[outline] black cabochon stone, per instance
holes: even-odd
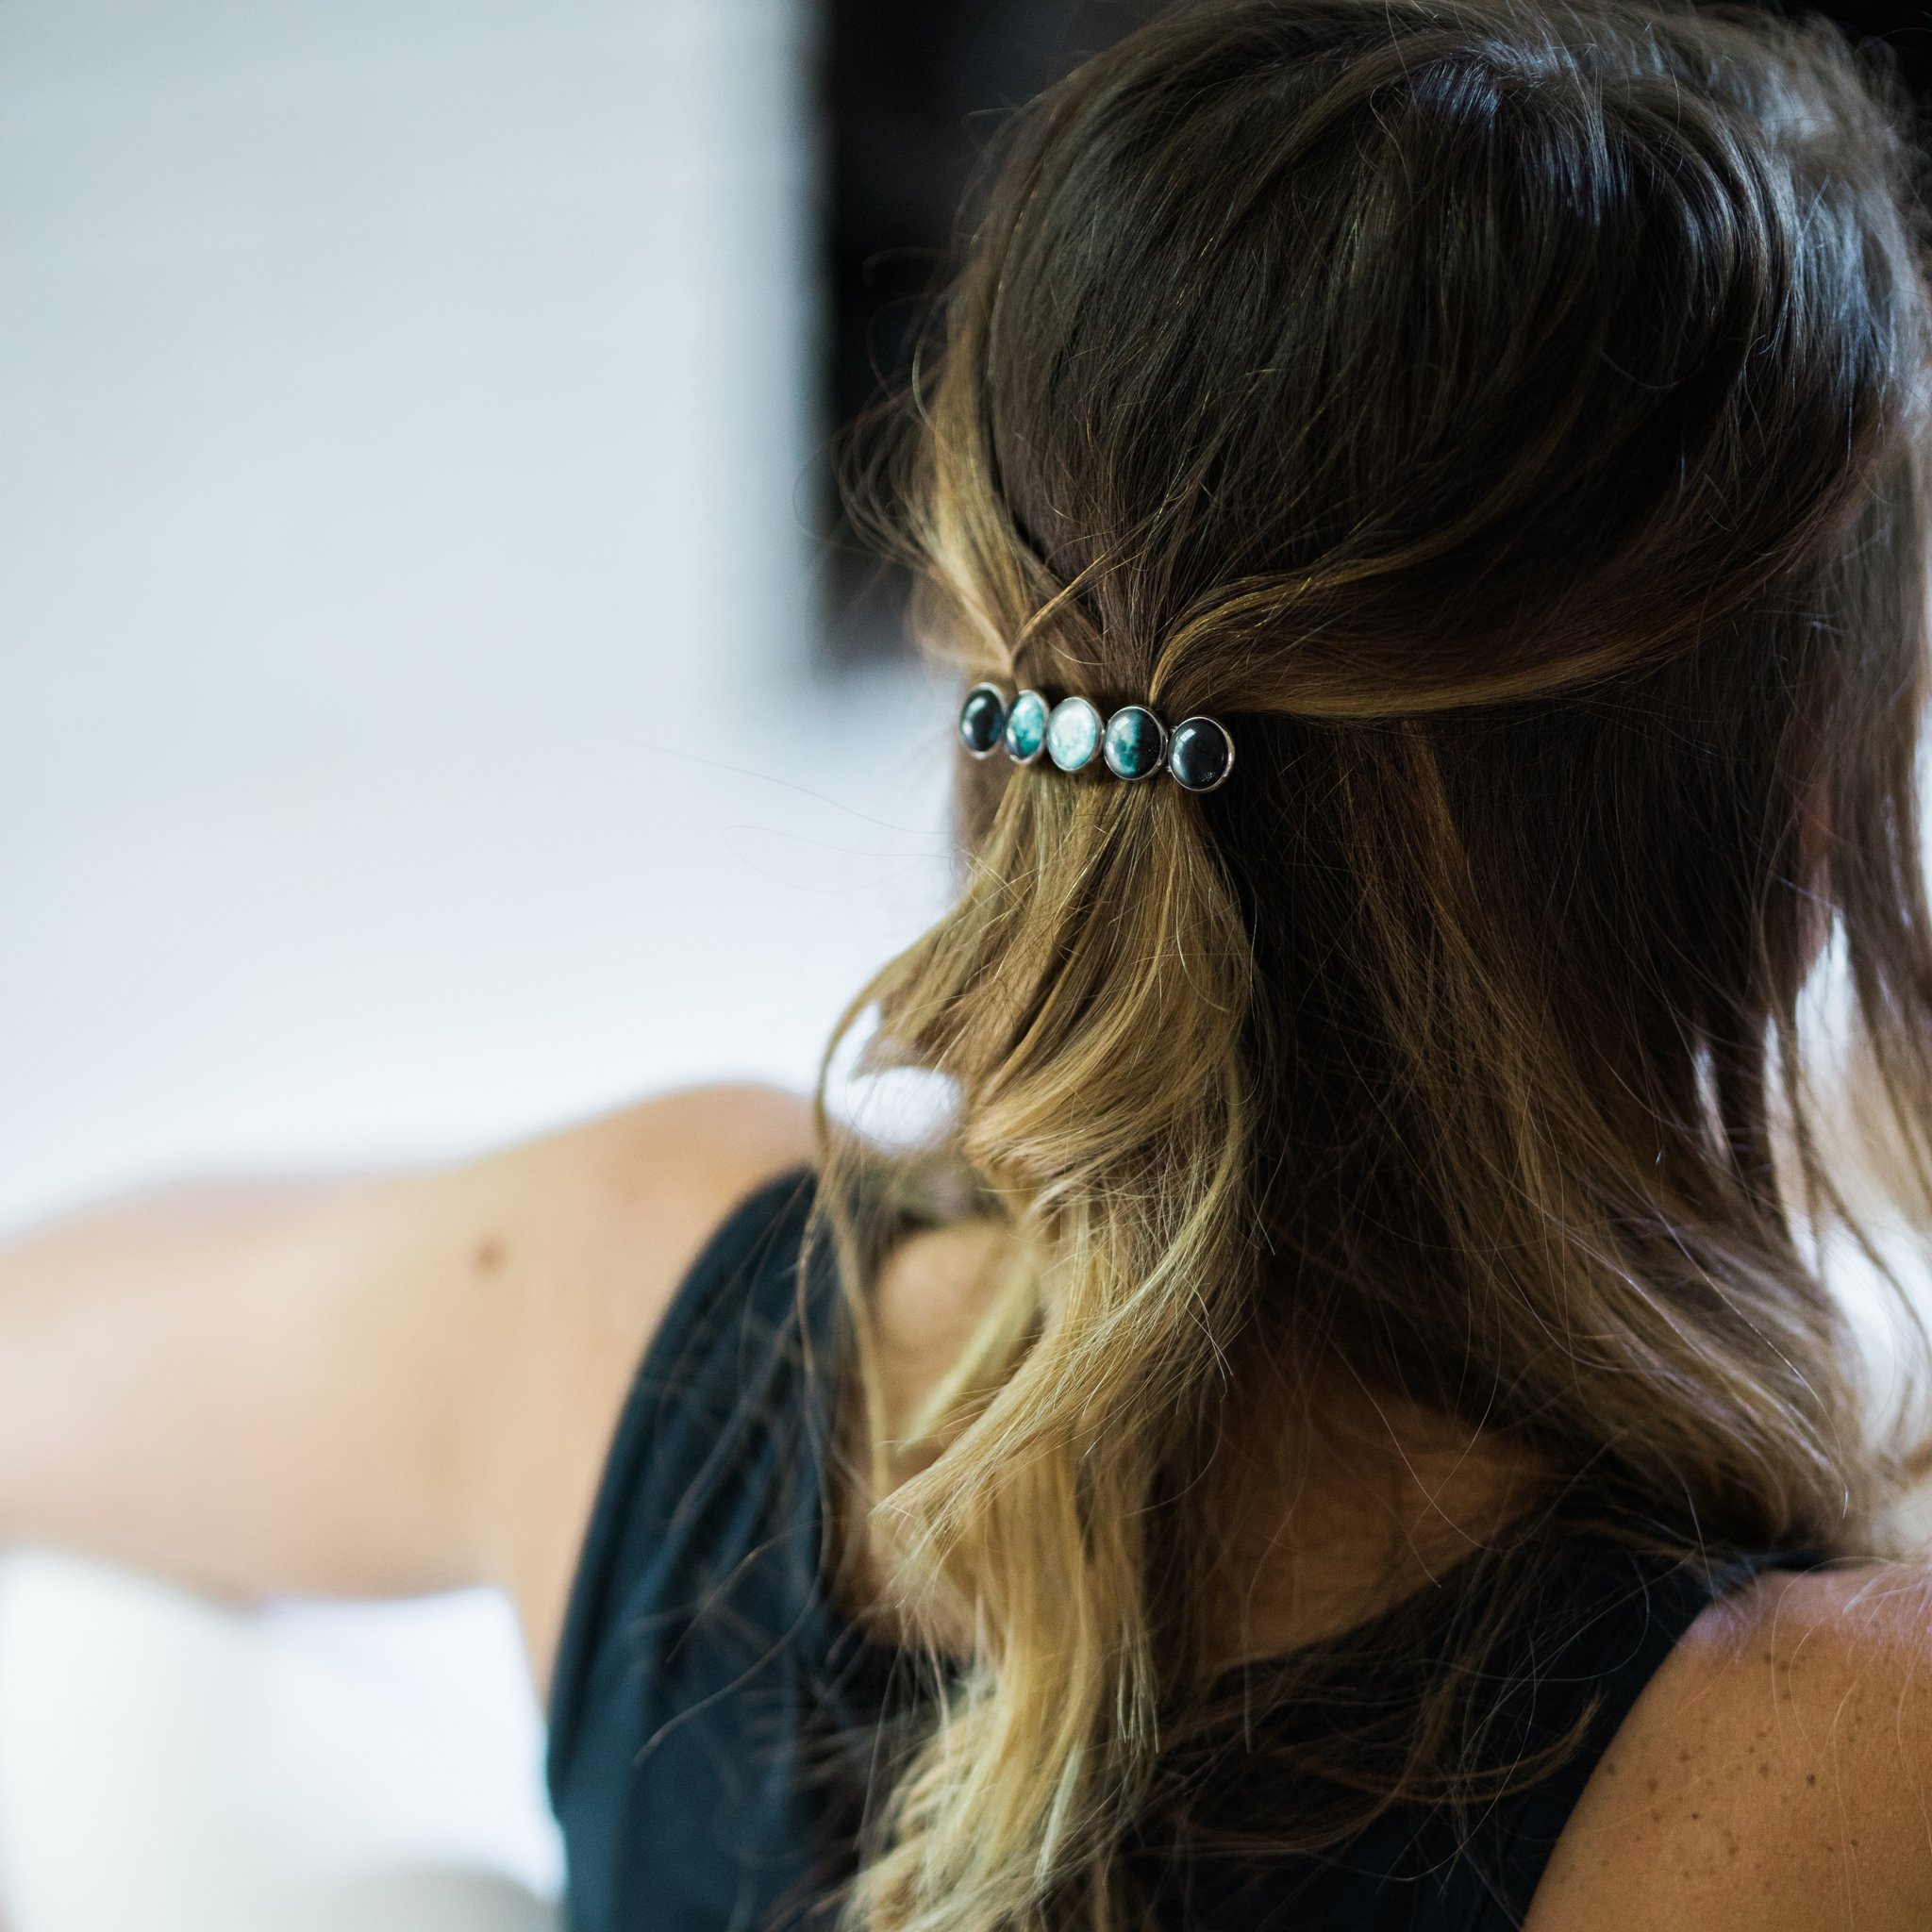
[[[958,735],[963,747],[974,757],[986,758],[1000,745],[1006,719],[1006,702],[998,687],[981,683],[969,691],[963,699],[958,717]]]
[[[1184,789],[1198,792],[1212,791],[1225,780],[1233,763],[1233,743],[1227,732],[1216,719],[1193,716],[1178,724],[1170,737],[1167,759],[1169,773]]]

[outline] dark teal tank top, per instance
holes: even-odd
[[[812,1372],[833,1342],[838,1292],[828,1267],[799,1267],[812,1179],[802,1172],[764,1187],[730,1215],[689,1274],[642,1362],[614,1437],[573,1589],[553,1688],[547,1781],[567,1853],[570,1932],[758,1932],[832,1923],[819,1906],[849,1873],[879,1723],[906,1696],[903,1658],[853,1628],[831,1602],[821,1570],[831,1378]],[[1697,1574],[1600,1540],[1557,1545],[1530,1609],[1484,1665],[1494,1692],[1485,1732],[1510,1762],[1580,1728],[1583,1740],[1552,1774],[1468,1813],[1404,1804],[1322,1856],[1232,1855],[1214,1848],[1322,1799],[1319,1780],[1284,1778],[1262,1748],[1271,1724],[1305,1739],[1347,1707],[1345,1683],[1320,1708],[1261,1712],[1193,1802],[1207,1826],[1198,1841],[1151,1830],[1123,1852],[1164,1932],[1504,1932],[1520,1924],[1552,1849],[1597,1760],[1652,1674],[1711,1598],[1769,1564],[1804,1562],[1802,1555],[1771,1553]]]

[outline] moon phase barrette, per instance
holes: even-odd
[[[1013,764],[1031,765],[1044,758],[1061,772],[1078,772],[1099,760],[1114,777],[1132,784],[1165,772],[1183,789],[1197,793],[1212,791],[1226,781],[1234,763],[1234,743],[1224,725],[1209,716],[1189,716],[1170,731],[1153,710],[1141,705],[1126,705],[1106,719],[1089,699],[1074,694],[1051,705],[1041,692],[1025,688],[1009,699],[1000,685],[979,682],[964,694],[957,725],[962,748],[975,758],[988,758],[1003,749]]]

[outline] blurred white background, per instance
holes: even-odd
[[[801,15],[785,0],[11,0],[0,12],[0,1229],[172,1176],[352,1167],[460,1154],[688,1079],[741,1074],[808,1083],[828,1024],[868,969],[929,918],[943,891],[944,693],[915,670],[812,675],[809,215],[815,177]],[[0,1898],[16,1932],[522,1926],[561,1875],[539,1783],[541,1728],[504,1607],[485,1595],[390,1607],[293,1607],[248,1619],[66,1558],[17,1555],[0,1570]]]

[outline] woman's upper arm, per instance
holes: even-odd
[[[625,1388],[684,1272],[717,1221],[758,1181],[810,1157],[810,1110],[800,1099],[737,1087],[675,1094],[460,1167],[364,1181],[197,1194],[137,1205],[55,1229],[0,1255],[0,1536],[87,1550],[241,1597],[285,1591],[382,1594],[497,1581],[515,1596],[540,1675],[547,1670],[584,1525]]]

